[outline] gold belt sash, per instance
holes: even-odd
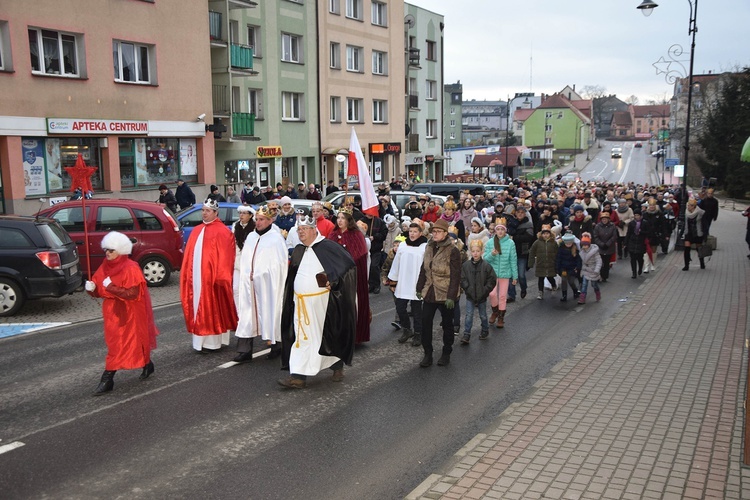
[[[305,301],[305,297],[310,297],[322,295],[329,292],[329,290],[325,289],[323,291],[305,294],[299,294],[295,292],[295,295],[297,299],[297,311],[298,333],[296,337],[296,348],[300,347],[299,339],[300,331],[305,340],[309,340],[304,329],[304,325],[308,326],[310,325],[310,321]]]

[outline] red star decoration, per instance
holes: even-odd
[[[93,187],[90,178],[97,169],[97,167],[87,167],[81,155],[79,152],[75,167],[64,167],[65,171],[71,176],[71,191],[75,191],[79,187],[81,187],[84,194],[88,192],[93,192]]]

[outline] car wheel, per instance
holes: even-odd
[[[168,283],[171,273],[171,269],[168,263],[161,257],[155,257],[147,257],[141,261],[141,267],[148,286],[153,287],[158,287],[166,285]]]
[[[5,278],[0,278],[0,317],[13,315],[21,308],[25,301],[25,298],[19,285],[13,280]]]

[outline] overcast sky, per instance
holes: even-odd
[[[652,65],[662,57],[668,60],[668,49],[674,44],[681,44],[686,52],[679,58],[688,69],[690,41],[688,34],[690,7],[688,0],[656,0],[659,5],[647,18],[636,8],[642,0],[529,0],[519,1],[497,0],[411,0],[407,2],[445,16],[445,83],[462,82],[464,100],[504,100],[518,92],[555,93],[568,84],[580,90],[587,85],[599,85],[624,100],[631,95],[638,96],[640,103],[672,95],[672,88]],[[698,10],[694,73],[719,72],[750,65],[750,0],[702,0]]]

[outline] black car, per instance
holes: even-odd
[[[28,299],[35,299],[45,297],[59,297],[74,292],[82,283],[82,277],[76,245],[65,230],[54,219],[16,216],[0,216],[0,316],[10,316],[16,313]]]

